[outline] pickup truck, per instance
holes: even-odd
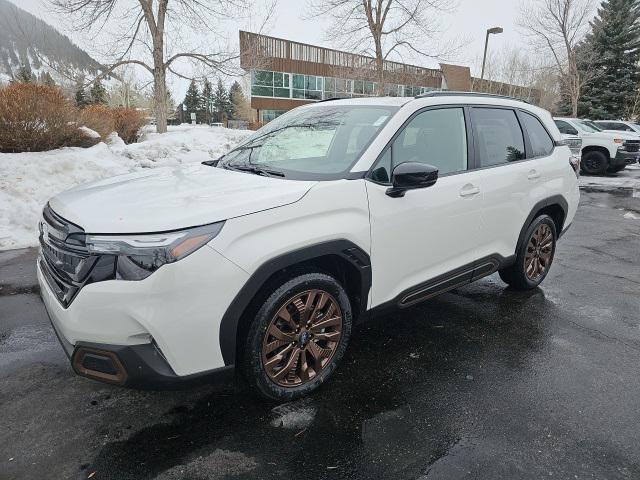
[[[624,132],[605,132],[591,122],[574,118],[557,117],[553,119],[561,133],[566,136],[576,136],[582,139],[581,162],[581,171],[586,174],[599,175],[607,173],[614,173],[624,170],[626,166],[637,162],[640,157],[640,139],[637,135]]]

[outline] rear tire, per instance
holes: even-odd
[[[535,219],[527,229],[522,242],[517,248],[515,264],[499,271],[499,275],[503,281],[516,290],[529,290],[536,287],[546,278],[554,258],[557,238],[556,226],[552,218],[547,215],[541,215]]]
[[[352,313],[350,301],[342,285],[329,275],[318,273],[305,273],[274,287],[272,292],[258,310],[249,327],[244,346],[244,356],[241,368],[246,380],[255,392],[270,400],[287,401],[304,396],[318,389],[333,373],[347,348],[352,326]]]
[[[609,164],[609,160],[607,156],[602,152],[597,150],[588,152],[582,155],[581,164],[581,169],[583,173],[593,175],[601,175],[606,173]]]

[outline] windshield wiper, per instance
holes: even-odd
[[[260,175],[267,176],[272,176],[285,177],[285,173],[272,169],[259,167],[254,165],[245,164],[237,165],[229,164],[225,164],[224,168],[247,172]]]

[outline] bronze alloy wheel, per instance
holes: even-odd
[[[297,387],[316,377],[331,361],[339,344],[342,333],[343,316],[338,303],[334,297],[324,290],[314,289],[297,294],[282,305],[272,319],[265,333],[262,345],[262,364],[270,380],[283,387]]]
[[[545,274],[551,263],[553,252],[553,233],[549,225],[542,223],[535,229],[528,243],[525,254],[525,269],[527,278],[532,281],[536,281]]]

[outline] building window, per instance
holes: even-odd
[[[276,72],[256,70],[252,72],[252,78],[251,93],[255,96],[290,98],[290,74],[281,72]]]
[[[345,98],[369,96],[377,95],[381,87],[377,82],[365,80],[356,80],[268,71],[256,70],[251,72],[251,94],[255,96],[277,98],[288,98],[312,100],[319,100],[333,98]],[[384,96],[404,96],[408,97],[415,96],[433,89],[429,87],[389,84],[384,84]]]

